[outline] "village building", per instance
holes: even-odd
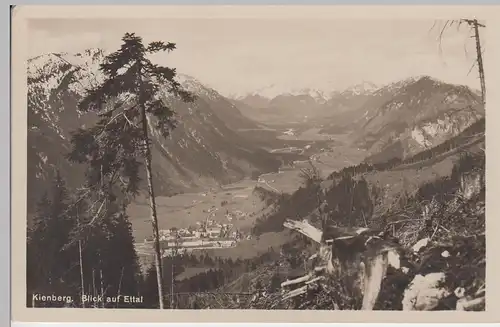
[[[210,227],[208,228],[207,229],[207,235],[209,238],[213,238],[218,237],[221,235],[222,228],[220,227]]]

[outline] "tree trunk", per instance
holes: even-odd
[[[140,107],[142,119],[142,126],[144,139],[145,163],[147,175],[149,199],[150,199],[150,206],[152,223],[154,244],[155,258],[155,264],[158,288],[159,304],[160,309],[164,309],[163,284],[162,280],[163,276],[162,261],[160,245],[158,222],[152,174],[152,168],[151,161],[152,157],[149,143],[147,118],[144,103],[140,102]]]
[[[476,40],[476,45],[477,59],[481,89],[482,102],[485,104],[486,91],[485,82],[484,70],[483,66],[482,51],[480,40],[479,31],[479,24],[477,20],[474,20],[473,23],[475,42]]]
[[[78,241],[79,249],[79,261],[80,269],[81,287],[82,306],[82,308],[85,308],[85,302],[83,301],[84,293],[84,281],[83,266],[82,253],[82,249],[81,240]]]
[[[92,296],[96,296],[97,292],[95,282],[95,270],[93,267],[92,272]],[[93,302],[94,309],[95,308],[97,307],[97,302]]]
[[[175,270],[174,272],[175,266],[175,261],[178,255],[179,243],[179,236],[176,232],[176,235],[174,241],[174,245],[172,249],[171,274],[171,284],[170,295],[171,293],[170,300],[170,308],[173,309],[175,308],[174,294],[175,286]]]
[[[118,287],[117,296],[119,298],[121,294],[121,288],[122,282],[124,271],[124,267],[121,268],[121,273]],[[118,303],[117,301],[116,308],[118,308]]]
[[[172,309],[174,309],[174,256],[172,256],[172,260],[171,275],[171,287],[170,294],[171,292],[170,307]]]
[[[102,267],[100,270],[100,290],[102,298],[104,299],[104,290],[103,276]],[[101,304],[101,307],[104,308],[105,304],[104,300],[103,300]]]

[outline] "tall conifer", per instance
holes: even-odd
[[[115,201],[124,197],[135,196],[139,193],[139,170],[144,167],[146,173],[154,242],[155,261],[160,309],[163,308],[164,292],[163,293],[161,254],[153,179],[150,128],[154,126],[165,138],[176,125],[173,110],[166,105],[165,97],[170,94],[179,97],[186,102],[194,100],[192,96],[181,88],[180,83],[175,80],[176,69],[153,64],[147,56],[159,52],[169,52],[175,50],[175,44],[156,41],[145,46],[141,38],[132,33],[126,33],[120,49],[104,58],[99,70],[104,76],[103,82],[95,88],[90,89],[79,104],[79,109],[84,112],[92,111],[98,113],[99,121],[93,128],[80,129],[72,136],[73,150],[68,158],[73,161],[86,164],[90,167],[87,182],[87,194],[92,194],[92,218],[86,227],[92,226],[104,217],[108,206]]]

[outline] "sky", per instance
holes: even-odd
[[[177,49],[171,53],[158,55],[152,59],[158,63],[177,68],[178,72],[192,76],[226,96],[238,96],[257,91],[277,94],[305,88],[317,89],[324,92],[341,90],[364,81],[382,85],[417,75],[429,75],[447,82],[479,88],[476,69],[469,71],[475,60],[475,47],[470,32],[464,27],[459,30],[454,27],[444,32],[440,47],[438,39],[444,21],[420,20],[392,20],[286,19],[216,19],[185,18],[148,20],[140,19],[31,19],[29,25],[28,51],[30,57],[53,52],[63,52],[76,53],[86,49],[98,47],[108,51],[115,51],[120,45],[124,32],[134,32],[147,42],[158,40],[176,42]]]

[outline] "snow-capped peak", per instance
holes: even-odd
[[[75,83],[69,83],[68,87],[73,91],[79,94],[83,94],[87,90],[100,81],[102,77],[98,68],[105,55],[104,51],[100,49],[86,49],[83,53],[71,54],[65,52],[61,53],[51,53],[39,56],[28,60],[28,77],[31,83],[43,84],[45,90],[51,90],[59,87],[59,86],[69,74],[73,75]]]
[[[316,102],[321,103],[327,101],[329,97],[328,97],[326,93],[318,89],[308,88],[297,88],[286,91],[279,91],[279,87],[272,85],[270,87],[261,89],[256,91],[243,94],[232,94],[227,97],[237,100],[242,100],[249,97],[259,97],[270,100],[277,97],[282,96],[308,96],[315,100]]]
[[[371,82],[366,81],[362,81],[362,82],[349,87],[342,92],[342,94],[357,95],[365,94],[369,94],[375,92],[375,91],[380,88],[375,84]]]
[[[318,83],[314,81],[305,83],[301,86],[292,85],[289,83],[272,83],[254,90],[248,91],[233,92],[232,94],[228,94],[228,97],[237,100],[241,100],[250,97],[261,97],[270,100],[279,96],[309,96],[317,101],[325,101],[329,99],[329,95],[335,88],[335,81],[329,81],[325,83]]]
[[[194,77],[183,73],[178,73],[176,76],[176,80],[180,83],[185,90],[190,92],[195,95],[199,95],[208,97],[208,98],[213,100],[221,96],[218,92],[206,85],[202,83]]]
[[[306,95],[318,101],[325,101],[326,97],[323,91],[317,89],[309,88],[303,88],[301,89],[295,89],[290,92],[291,95],[299,96],[302,95]]]
[[[398,92],[398,90],[403,90],[407,87],[420,81],[429,81],[436,85],[443,83],[443,82],[437,79],[427,75],[416,75],[418,76],[413,76],[405,79],[393,82],[386,85],[375,92],[375,94],[381,94],[385,92],[392,92],[390,93]]]
[[[32,83],[43,84],[45,90],[51,90],[57,88],[66,76],[70,73],[74,75],[74,83],[70,83],[69,87],[78,94],[82,94],[104,78],[99,70],[99,66],[107,53],[100,49],[94,48],[88,49],[80,53],[73,54],[67,53],[55,53],[45,54],[28,60],[28,77]],[[218,93],[200,82],[195,78],[189,75],[177,73],[176,79],[185,89],[195,94],[207,96],[211,98],[218,96]]]

